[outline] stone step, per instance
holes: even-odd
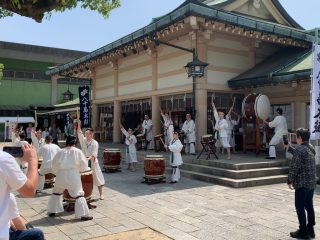
[[[287,174],[288,172],[288,167],[286,166],[277,167],[259,168],[241,170],[237,170],[222,168],[215,167],[202,165],[186,163],[180,166],[181,171],[182,170],[186,170],[192,172],[203,173],[205,174],[218,176],[225,177],[233,179],[237,179],[254,178],[260,177],[271,176]]]
[[[261,177],[254,178],[238,179],[233,179],[219,176],[201,173],[194,172],[181,169],[181,176],[202,181],[209,182],[221,185],[237,188],[241,188],[258,186],[274,184],[285,183],[287,178],[287,175],[280,175]]]
[[[208,166],[227,169],[234,170],[238,170],[255,169],[262,168],[281,167],[286,166],[288,165],[288,161],[284,159],[274,160],[269,160],[253,162],[251,158],[251,160],[247,162],[243,161],[239,162],[231,160],[217,160],[191,159],[184,159],[184,163],[195,164],[201,165],[204,166]]]

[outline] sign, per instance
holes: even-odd
[[[71,122],[71,118],[70,113],[66,113],[65,116],[65,125],[66,127],[69,126],[70,122]]]
[[[311,92],[310,113],[310,124],[311,140],[319,140],[320,138],[320,46],[318,43],[314,43],[313,48],[313,64],[311,80],[312,80]]]
[[[80,86],[79,89],[79,94],[80,112],[80,116],[81,124],[83,128],[89,128],[91,127],[90,110],[90,91],[89,86]]]

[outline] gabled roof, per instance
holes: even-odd
[[[293,81],[306,80],[310,79],[310,75],[312,66],[312,50],[310,49],[295,48],[291,47],[287,47],[280,50],[257,65],[253,68],[228,81],[229,87],[233,89],[262,86],[266,85],[282,83]]]
[[[277,0],[269,0],[281,15],[291,26],[296,28],[299,29],[305,29],[295,21],[288,13],[283,7],[279,1]],[[210,6],[215,6],[213,7],[223,9],[227,6],[239,0],[199,0],[199,1]]]
[[[131,44],[135,41],[141,40],[147,38],[159,31],[190,16],[201,17],[210,20],[219,21],[231,25],[268,34],[272,34],[284,37],[288,37],[293,39],[311,42],[313,41],[314,37],[307,32],[303,30],[290,27],[244,16],[205,5],[197,0],[187,0],[173,11],[142,28],[122,38],[111,43],[88,54],[80,58],[47,71],[46,74],[50,75],[65,71],[83,63],[87,63],[91,60],[100,57],[105,54],[124,47],[125,46]]]

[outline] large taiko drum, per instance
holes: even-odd
[[[104,164],[104,168],[107,170],[116,170],[121,168],[121,153],[120,149],[105,149],[104,154],[103,152]]]
[[[88,170],[80,173],[81,175],[82,189],[83,187],[84,195],[85,199],[88,201],[91,199],[93,191],[93,179],[92,170],[90,169]],[[63,194],[63,198],[66,202],[71,203],[75,203],[76,198],[71,197],[68,191],[69,190],[65,190]]]
[[[242,113],[244,118],[249,121],[253,121],[256,117],[262,120],[266,120],[269,116],[270,112],[270,103],[269,99],[266,95],[260,94],[248,94],[244,99],[242,105]]]
[[[161,155],[147,155],[144,160],[144,165],[145,177],[147,178],[156,179],[161,178],[164,176],[165,170],[165,158]]]

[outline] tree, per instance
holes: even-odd
[[[45,15],[50,15],[52,11],[57,11],[62,12],[68,9],[73,9],[79,5],[83,8],[97,11],[105,17],[108,17],[111,10],[120,6],[120,0],[0,0],[0,18],[11,16],[15,13],[23,16],[31,18],[40,23]]]

